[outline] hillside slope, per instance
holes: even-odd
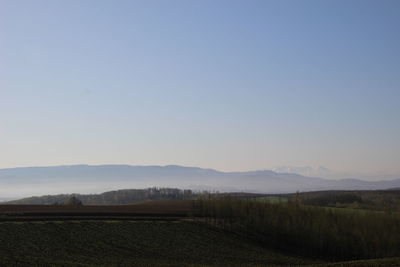
[[[261,266],[301,265],[315,263],[314,261],[293,256],[289,256],[279,252],[263,248],[245,239],[190,222],[155,222],[85,221],[63,222],[14,223],[1,223],[0,234],[3,242],[0,242],[0,265],[5,266],[161,266]]]

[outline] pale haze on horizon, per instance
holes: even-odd
[[[226,171],[269,169],[279,166],[323,166],[341,173],[400,174],[400,1],[355,1],[210,1],[44,1],[0,0],[0,168],[84,164],[176,165],[195,166]]]

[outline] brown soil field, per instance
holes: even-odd
[[[192,201],[188,200],[166,200],[164,201],[151,201],[139,203],[122,205],[105,205],[101,206],[97,205],[70,206],[64,205],[0,205],[0,216],[78,216],[104,216],[108,215],[117,216],[115,215],[125,216],[188,216],[192,209]]]

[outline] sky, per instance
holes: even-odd
[[[134,1],[68,0],[58,1],[0,0],[0,168],[78,164],[187,165],[230,171],[273,168],[277,166],[323,166],[339,172],[380,173],[400,174],[400,1],[378,0],[314,0],[239,1],[209,0],[150,0]]]

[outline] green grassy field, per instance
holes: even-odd
[[[0,223],[0,266],[271,266],[304,265],[316,263],[315,261],[288,255],[273,250],[269,250],[247,240],[228,233],[189,221],[163,222],[95,221],[57,221],[53,222],[6,222]]]
[[[400,258],[392,258],[329,263],[292,255],[285,252],[265,248],[259,244],[227,232],[206,225],[184,220],[172,222],[154,221],[89,221],[17,222],[0,222],[0,266],[311,266],[315,267],[329,266],[333,267],[346,266],[352,267],[375,266],[400,266]]]

